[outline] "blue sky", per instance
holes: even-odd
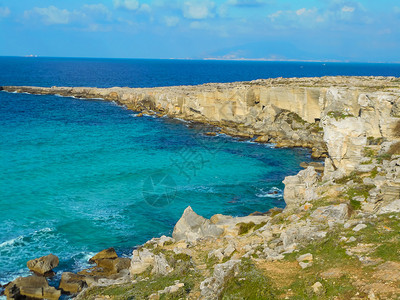
[[[204,0],[165,1],[157,0],[111,0],[107,1],[93,0],[0,0],[0,55],[21,55],[34,54],[42,56],[84,57],[149,58],[191,58],[195,59],[210,58],[293,60],[325,60],[383,62],[400,62],[400,0],[289,0]]]

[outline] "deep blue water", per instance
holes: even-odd
[[[211,137],[202,134],[206,128],[168,118],[136,117],[135,113],[109,102],[0,92],[0,283],[5,283],[17,276],[27,274],[26,261],[49,253],[59,255],[61,262],[57,276],[64,270],[76,271],[84,267],[88,256],[112,245],[122,254],[129,254],[133,247],[153,237],[171,233],[174,225],[189,204],[199,214],[209,217],[217,213],[240,216],[256,211],[265,211],[275,206],[284,207],[282,197],[271,197],[271,191],[283,189],[282,181],[284,177],[298,172],[300,162],[309,160],[309,151],[304,149],[274,149],[269,145],[260,145],[223,136]],[[101,87],[120,86],[143,87],[237,81],[276,77],[339,75],[383,75],[400,76],[400,65],[365,64],[240,62],[152,60],[18,58],[0,57],[0,85],[73,86],[96,86]]]

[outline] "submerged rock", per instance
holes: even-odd
[[[27,267],[32,271],[37,274],[41,275],[45,275],[50,272],[54,268],[58,266],[59,262],[59,258],[53,254],[49,254],[49,255],[34,259],[27,262]]]

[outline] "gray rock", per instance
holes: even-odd
[[[143,248],[145,249],[135,250],[133,251],[133,255],[131,261],[130,272],[131,276],[137,275],[142,273],[148,269],[149,268],[154,266],[155,256],[153,253],[148,250],[149,249]]]
[[[295,208],[299,207],[302,203],[316,199],[316,195],[315,188],[317,184],[318,179],[318,175],[314,168],[310,166],[307,169],[300,171],[297,175],[293,176],[286,176],[283,182],[285,184],[284,195],[284,199],[287,205],[287,209]]]
[[[331,205],[317,208],[317,209],[309,216],[315,220],[322,222],[326,222],[331,221],[337,222],[346,220],[349,216],[349,209],[347,204],[341,204],[337,205]]]
[[[308,253],[304,254],[298,257],[297,260],[299,262],[308,261],[312,261],[313,259],[313,255],[311,253]]]
[[[154,264],[152,272],[153,274],[157,274],[166,275],[172,271],[173,269],[168,263],[165,257],[161,252],[160,254],[155,256],[154,259]]]
[[[400,212],[400,199],[399,199],[383,206],[379,209],[378,214],[392,213],[396,213]]]
[[[194,242],[198,239],[206,237],[218,237],[223,234],[224,230],[211,223],[209,220],[195,213],[189,205],[185,210],[182,216],[175,226],[173,233],[173,238],[177,241],[181,240],[185,240],[190,242]]]
[[[316,295],[321,296],[325,293],[325,290],[323,286],[320,282],[316,282],[312,287],[313,291]]]
[[[223,252],[223,253],[225,257],[229,257],[234,253],[236,249],[235,248],[232,244],[229,244],[225,249]]]
[[[49,254],[49,255],[34,259],[27,262],[27,267],[32,271],[40,275],[44,275],[49,272],[54,268],[58,266],[59,262],[59,261],[58,257],[52,254]]]
[[[359,224],[353,228],[353,231],[357,232],[367,227],[367,225],[363,224]]]
[[[218,299],[223,289],[223,287],[226,281],[235,274],[235,269],[239,264],[241,260],[230,260],[222,264],[215,265],[214,270],[213,276],[204,280],[200,285],[202,299],[210,300],[213,299]]]

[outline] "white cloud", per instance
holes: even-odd
[[[281,17],[284,12],[281,10],[278,11],[269,15],[268,16],[269,19],[273,22],[280,17]]]
[[[50,6],[46,8],[40,8],[36,7],[31,10],[27,11],[24,12],[24,17],[28,19],[32,17],[40,17],[44,23],[48,25],[55,24],[68,24],[70,20],[70,16],[71,14],[68,10],[64,9],[60,9],[54,6]]]
[[[7,17],[10,13],[10,9],[7,7],[0,7],[0,17]]]
[[[305,13],[306,12],[306,8],[302,8],[296,11],[297,16],[298,15],[301,15]]]
[[[212,12],[215,7],[215,3],[214,2],[206,1],[185,1],[183,7],[183,14],[185,18],[192,19],[197,19],[197,20],[209,18],[214,16],[213,12]]]
[[[137,0],[114,0],[114,6],[117,8],[124,8],[130,10],[137,10],[139,7],[139,1]]]
[[[345,7],[342,7],[341,11],[344,12],[346,12],[351,13],[355,11],[355,8],[353,7],[347,6],[343,6]]]
[[[144,12],[149,13],[151,12],[151,7],[147,4],[142,4],[139,9],[140,12]]]
[[[103,17],[106,17],[107,19],[111,19],[111,13],[109,9],[104,5],[103,4],[99,4],[87,5],[87,4],[83,6],[82,10],[90,15],[95,15]]]
[[[178,17],[174,16],[166,16],[165,18],[164,16],[164,21],[167,26],[169,27],[173,27],[177,25],[179,23],[180,19]]]
[[[227,3],[228,5],[246,7],[255,7],[262,6],[266,3],[264,1],[260,0],[228,0]]]
[[[393,10],[396,14],[400,14],[400,7],[395,6],[393,9]]]

